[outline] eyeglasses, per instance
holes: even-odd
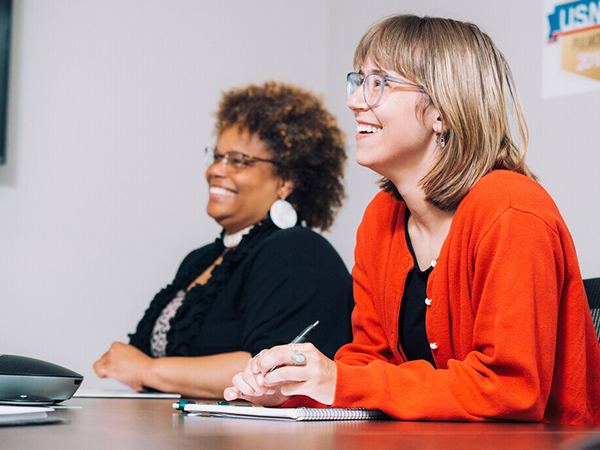
[[[365,102],[371,107],[377,106],[382,100],[385,85],[390,81],[417,88],[422,91],[422,87],[416,84],[378,73],[372,73],[365,77],[356,72],[350,72],[347,76],[347,95],[349,99],[361,85],[364,85],[363,91]]]
[[[235,172],[251,166],[257,161],[270,163],[277,166],[281,165],[277,161],[264,159],[242,153],[237,151],[233,151],[222,154],[218,153],[215,149],[208,147],[205,150],[206,165],[211,166],[218,163],[222,163],[225,168],[230,172]]]

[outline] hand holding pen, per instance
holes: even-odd
[[[305,329],[297,336],[293,339],[291,343],[289,344],[294,352],[294,354],[292,357],[292,362],[297,366],[306,364],[306,356],[295,348],[294,344],[307,342],[312,336],[316,328],[319,323],[318,319],[316,322],[309,326]],[[270,373],[278,367],[279,366],[274,366],[270,369]]]
[[[300,394],[307,395],[323,403],[329,404],[333,402],[337,372],[335,363],[320,352],[311,343],[305,343],[310,337],[318,324],[318,320],[301,332],[290,344],[278,346],[260,353],[250,360],[243,371],[234,376],[232,381],[233,386],[224,391],[225,400],[234,400],[240,398],[265,406],[278,406],[289,400],[291,396]]]

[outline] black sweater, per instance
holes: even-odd
[[[264,349],[289,342],[301,331],[316,320],[321,321],[311,340],[320,351],[331,358],[340,346],[351,341],[350,315],[353,307],[352,280],[342,260],[327,240],[315,232],[299,226],[284,231],[277,228],[267,219],[255,226],[238,247],[227,252],[221,264],[215,267],[209,280],[205,285],[197,285],[187,293],[184,301],[171,322],[171,328],[167,336],[167,356],[204,356],[245,350],[253,355]],[[130,335],[130,343],[150,355],[150,336],[157,317],[179,290],[184,290],[217,259],[225,248],[220,237],[214,243],[193,251],[183,261],[172,284],[157,294],[138,325],[136,333]]]

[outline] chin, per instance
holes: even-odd
[[[373,168],[375,161],[368,157],[373,155],[366,152],[362,152],[358,151],[355,157],[356,162],[361,166],[366,167],[372,170],[376,170]]]
[[[362,159],[356,158],[356,162],[361,166],[366,168],[382,176],[387,177],[386,173],[389,173],[389,169],[390,169],[389,165],[384,162],[378,161],[373,161],[372,159],[364,158]]]
[[[221,211],[220,212],[218,208],[212,208],[209,206],[206,211],[208,216],[210,217],[221,226],[223,226],[221,222],[227,218],[227,214],[225,212]]]

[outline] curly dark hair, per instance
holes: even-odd
[[[345,196],[343,181],[346,158],[344,133],[338,128],[335,117],[324,108],[322,100],[312,92],[299,87],[281,82],[269,81],[261,85],[251,85],[241,88],[235,88],[223,93],[216,116],[217,120],[215,132],[218,137],[231,126],[238,126],[259,137],[264,142],[278,163],[277,174],[294,182],[294,190],[287,200],[294,206],[300,219],[306,222],[307,226],[325,231],[331,226]]]

